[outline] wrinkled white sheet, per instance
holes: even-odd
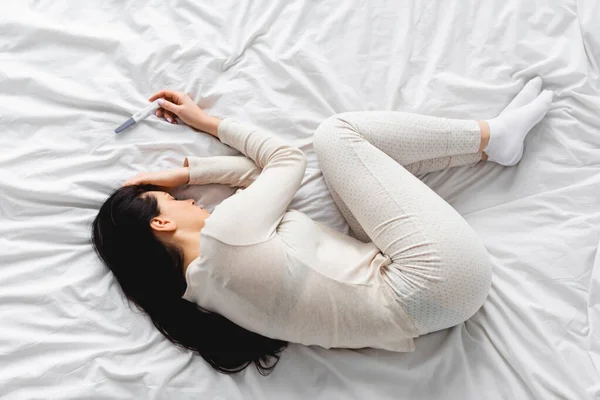
[[[30,2],[2,1],[0,20],[0,399],[144,399],[148,398],[207,399],[285,398],[436,399],[600,399],[600,257],[597,253],[600,221],[600,7],[596,0],[476,1],[369,0],[335,1],[246,0],[147,2],[85,2],[59,0]],[[112,130],[145,104],[147,96],[162,88],[183,89],[217,116],[233,115],[272,130],[304,150],[310,159],[306,179],[292,206],[338,229],[348,229],[325,189],[311,145],[311,134],[321,120],[334,113],[352,110],[402,110],[456,118],[491,118],[499,112],[530,77],[541,75],[556,95],[547,118],[527,137],[524,160],[515,168],[504,168],[490,163],[471,169],[462,168],[428,176],[425,181],[456,207],[482,236],[495,266],[492,290],[484,307],[466,324],[417,339],[415,353],[403,354],[370,349],[354,351],[290,345],[272,375],[263,379],[253,366],[233,377],[216,374],[201,358],[170,345],[143,316],[127,305],[114,279],[97,258],[89,243],[89,225],[109,191],[137,172],[178,166],[184,154],[236,154],[211,137],[152,118],[117,136]],[[192,193],[212,206],[231,193],[230,188],[202,187]]]

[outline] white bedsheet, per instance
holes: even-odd
[[[144,399],[148,398],[205,399],[355,398],[360,399],[600,399],[600,257],[597,253],[600,221],[600,10],[597,0],[478,1],[474,0],[378,0],[330,1],[244,0],[148,2],[88,2],[59,0],[30,2],[2,1],[0,20],[0,399]],[[88,227],[109,192],[136,172],[179,166],[184,154],[236,154],[208,136],[152,118],[117,136],[112,131],[160,88],[183,89],[219,116],[233,115],[272,130],[306,151],[309,161],[306,179],[292,206],[340,230],[348,229],[325,189],[311,145],[311,134],[321,120],[334,113],[352,110],[402,110],[456,118],[489,118],[495,116],[521,88],[526,80],[538,74],[557,95],[545,120],[527,137],[524,160],[514,169],[488,164],[472,169],[461,168],[428,176],[425,181],[459,210],[484,239],[494,264],[493,288],[484,307],[466,324],[417,339],[415,353],[404,354],[368,349],[354,351],[290,345],[272,375],[264,379],[252,366],[234,377],[217,374],[201,358],[172,346],[136,308],[127,306],[116,282],[92,251]],[[213,206],[233,191],[218,187],[194,188],[193,195]]]

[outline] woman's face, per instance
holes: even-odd
[[[168,223],[175,223],[168,230],[183,230],[200,231],[204,226],[204,222],[211,214],[205,209],[196,205],[194,199],[179,200],[175,199],[171,194],[161,191],[149,191],[146,195],[151,195],[155,197],[158,203],[158,207],[160,211],[160,215],[155,218],[157,223],[163,222]],[[155,225],[154,221],[150,223],[153,228],[158,230],[159,225]]]

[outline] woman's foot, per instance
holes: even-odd
[[[538,97],[542,90],[543,81],[541,77],[537,76],[528,81],[522,89],[504,109],[499,115],[511,110],[519,108],[528,104]]]
[[[532,101],[528,104],[515,108],[508,108],[515,105],[513,103],[519,104],[534,92],[537,82],[534,82],[526,92],[521,91],[517,97],[523,93],[518,103],[516,97],[499,116],[493,119],[487,121],[490,131],[490,137],[489,142],[484,150],[488,156],[488,160],[506,166],[512,166],[517,164],[522,157],[523,151],[523,144],[526,136],[533,127],[542,120],[549,108],[553,97],[553,92],[549,90],[545,90]]]

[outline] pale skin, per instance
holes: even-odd
[[[190,263],[200,256],[200,233],[204,226],[205,221],[211,214],[206,210],[198,206],[193,199],[181,200],[175,199],[167,190],[189,183],[189,167],[185,167],[155,172],[143,172],[124,182],[123,186],[143,184],[150,184],[165,188],[165,191],[149,191],[146,195],[154,196],[158,203],[160,214],[151,220],[150,225],[154,233],[161,242],[176,245],[182,249],[184,258],[184,274]],[[210,115],[198,106],[187,94],[178,91],[162,90],[149,97],[150,102],[162,97],[165,101],[156,113],[156,117],[163,118],[173,124],[177,124],[176,116],[189,126],[218,138],[218,129],[221,119]],[[487,154],[483,152],[490,140],[490,129],[487,122],[479,120],[478,124],[481,132],[481,142],[479,150],[482,154],[482,160],[487,160]]]

